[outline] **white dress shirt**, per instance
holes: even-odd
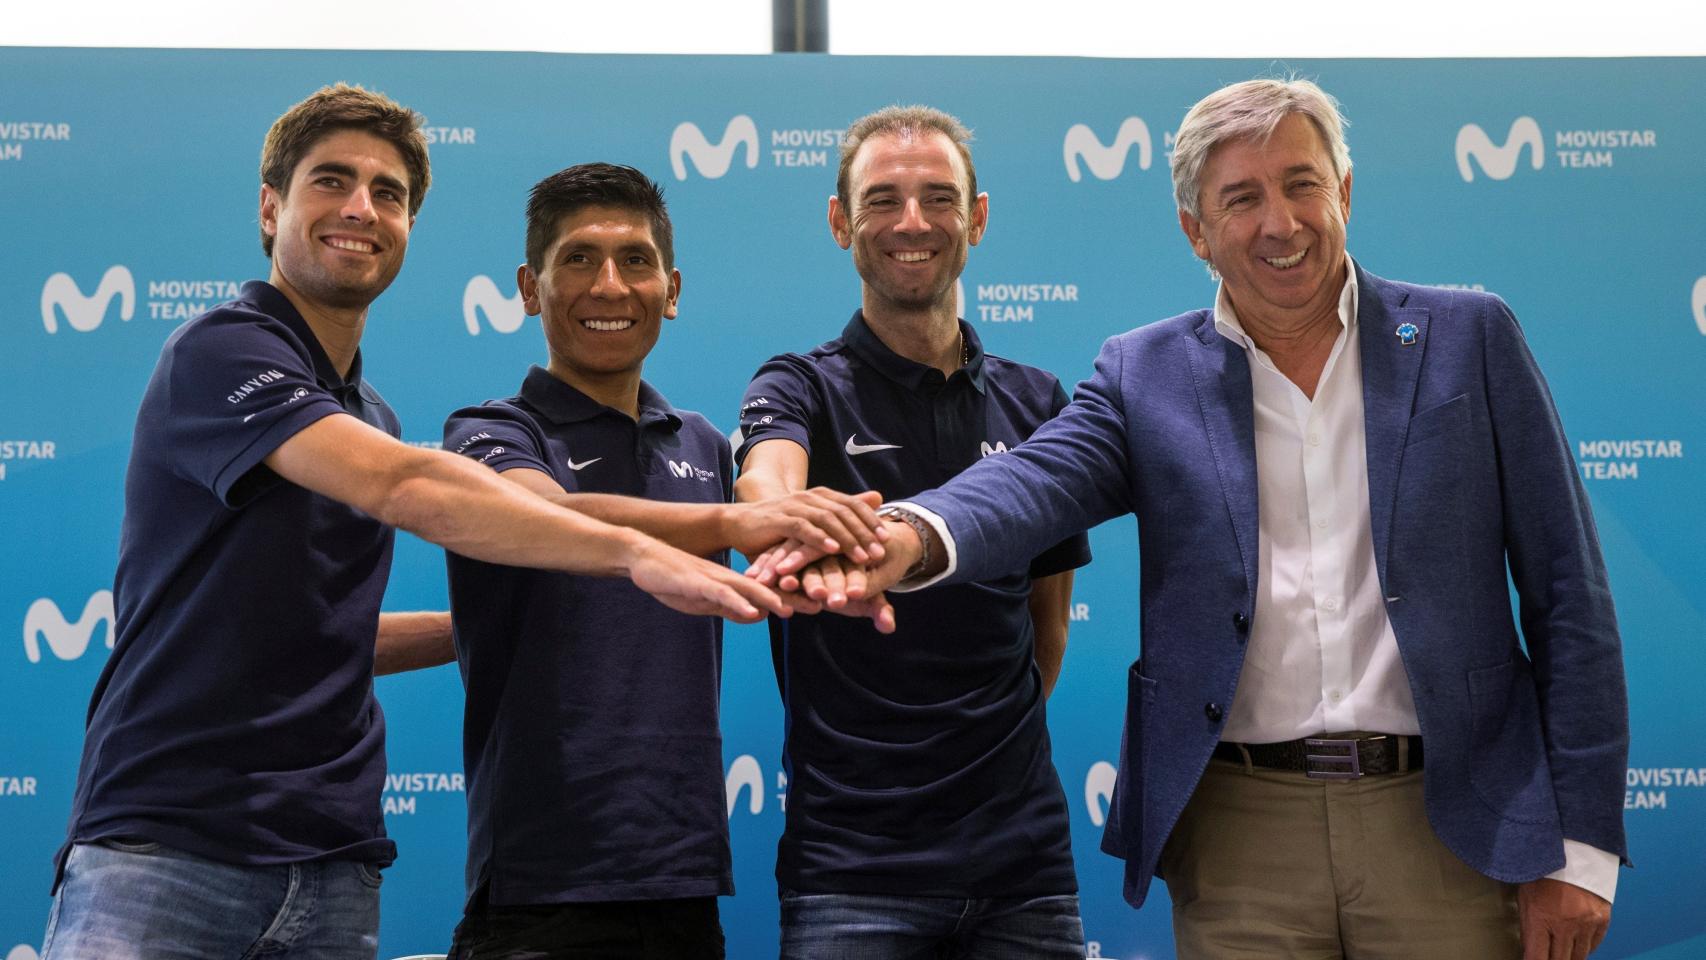
[[[1419,735],[1417,712],[1382,595],[1373,548],[1369,500],[1362,376],[1357,323],[1358,289],[1353,265],[1339,299],[1340,331],[1310,399],[1245,333],[1222,286],[1215,301],[1216,332],[1247,352],[1252,382],[1259,521],[1257,591],[1241,678],[1221,738],[1230,742],[1268,743],[1353,731]],[[1565,839],[1566,866],[1551,876],[1612,900],[1620,865],[1617,856],[1577,841]],[[948,570],[912,590],[950,575],[957,564],[957,547],[940,517],[913,504],[901,503],[930,524],[948,557]]]

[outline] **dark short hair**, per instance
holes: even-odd
[[[430,184],[430,166],[426,140],[421,128],[424,118],[418,113],[401,105],[383,94],[340,82],[320,89],[279,116],[267,133],[261,154],[260,181],[286,196],[295,168],[318,141],[341,130],[357,130],[374,135],[397,148],[409,175],[409,216],[417,215]],[[266,255],[272,256],[273,239],[262,230],[261,243]]]
[[[933,130],[941,133],[951,141],[962,158],[968,176],[968,203],[977,196],[977,177],[969,146],[974,135],[958,118],[936,108],[920,105],[891,105],[855,120],[842,137],[837,178],[837,195],[843,207],[850,208],[850,170],[860,147],[872,137],[886,135],[919,134]]]
[[[564,218],[588,207],[606,207],[630,211],[647,217],[666,270],[674,269],[673,230],[661,187],[636,168],[624,165],[595,162],[574,165],[544,178],[532,188],[526,210],[527,225],[525,247],[527,263],[536,271],[542,270],[545,253],[555,240],[557,231]]]

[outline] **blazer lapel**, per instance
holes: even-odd
[[[1429,311],[1425,308],[1403,306],[1409,294],[1357,266],[1359,289],[1358,319],[1362,367],[1369,498],[1373,546],[1381,581],[1386,583],[1391,526],[1398,494],[1397,485],[1402,453],[1416,393],[1422,361],[1429,342]]]
[[[1249,591],[1256,588],[1258,519],[1253,397],[1250,371],[1246,351],[1217,333],[1211,309],[1193,331],[1197,341],[1188,352],[1210,452],[1228,508]]]

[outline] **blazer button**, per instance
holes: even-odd
[[[1219,723],[1223,716],[1223,711],[1221,705],[1211,702],[1205,705],[1205,714],[1208,720],[1212,723]]]

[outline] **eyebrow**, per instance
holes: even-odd
[[[359,176],[358,171],[351,165],[335,161],[325,161],[308,170],[306,175],[310,177],[324,173],[333,174],[354,180]],[[408,185],[387,174],[376,174],[373,181],[375,185],[394,190],[406,198],[408,194]]]
[[[1252,187],[1260,178],[1250,177],[1224,185],[1217,191],[1217,197],[1223,197]],[[1323,173],[1313,162],[1289,166],[1283,173],[1283,178],[1288,179],[1301,173],[1313,173],[1319,175]]]
[[[895,185],[890,183],[879,183],[867,187],[861,194],[861,198],[869,198],[877,195],[898,192],[899,188]],[[961,193],[958,183],[943,181],[941,182],[929,182],[924,185],[925,191],[943,191],[953,193],[956,197]]]

